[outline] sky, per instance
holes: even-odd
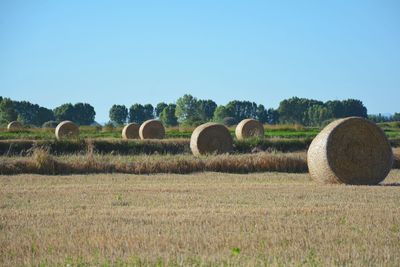
[[[277,108],[281,100],[294,96],[325,100],[354,98],[362,100],[370,114],[400,112],[400,0],[351,0],[301,1],[297,0],[255,1],[141,1],[63,0],[41,1],[0,0],[0,95],[17,100],[26,100],[50,108],[66,103],[87,102],[95,107],[97,122],[109,121],[108,112],[112,104],[124,104],[128,107],[135,103],[171,103],[186,93],[201,99],[211,99],[221,105],[233,100],[247,100],[262,104],[268,108]]]

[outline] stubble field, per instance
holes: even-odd
[[[318,185],[311,181],[308,174],[262,173],[250,174],[202,173],[186,175],[167,174],[147,175],[112,174],[58,176],[30,175],[0,176],[0,266],[40,265],[44,266],[65,265],[220,265],[293,265],[316,266],[336,265],[373,266],[397,266],[400,260],[400,170],[393,170],[381,186]]]

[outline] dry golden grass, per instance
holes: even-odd
[[[119,173],[142,174],[169,173],[185,174],[187,173],[207,171],[237,173],[244,173],[268,171],[273,171],[303,173],[307,171],[306,157],[304,153],[265,153],[230,155],[213,155],[198,157],[190,155],[140,155],[136,156],[106,155],[96,154],[92,151],[82,155],[53,156],[43,149],[35,149],[31,157],[0,157],[0,174],[20,174],[24,173],[45,174],[73,174],[96,173]]]
[[[312,182],[307,174],[292,174],[270,173],[245,175],[210,173],[186,175],[97,175],[51,176],[32,175],[0,176],[0,266],[38,265],[128,265],[235,265],[248,266],[283,265],[324,266],[329,265],[378,266],[397,266],[400,261],[400,171],[393,170],[382,186],[318,185]]]

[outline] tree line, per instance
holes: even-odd
[[[67,103],[57,107],[53,110],[25,101],[14,101],[8,98],[4,98],[0,96],[0,124],[5,124],[9,122],[17,120],[25,125],[41,126],[46,123],[53,122],[59,122],[65,120],[70,120],[80,125],[89,125],[94,123],[95,113],[94,107],[86,103],[77,103],[75,104]]]
[[[124,105],[114,104],[109,111],[110,124],[121,125],[130,122],[141,123],[149,119],[158,118],[167,126],[175,126],[179,125],[194,126],[211,121],[219,122],[228,125],[234,125],[246,118],[255,118],[263,123],[274,124],[282,123],[293,124],[301,124],[307,126],[322,126],[334,119],[352,116],[358,116],[368,118],[376,122],[400,121],[400,113],[396,113],[390,117],[379,115],[368,115],[367,109],[361,101],[356,99],[336,100],[324,102],[311,99],[294,97],[281,101],[277,109],[267,108],[263,105],[248,101],[233,100],[224,105],[218,105],[211,99],[199,99],[189,94],[187,94],[177,99],[175,103],[167,103],[161,102],[156,105],[135,103],[128,108]],[[70,120],[80,125],[89,125],[94,123],[96,113],[93,107],[89,103],[64,104],[52,110],[26,101],[14,101],[8,98],[0,98],[0,123],[3,124],[16,120],[28,125],[41,126],[45,123]]]
[[[191,95],[187,94],[177,99],[176,103],[169,104],[162,102],[157,104],[155,108],[150,104],[143,105],[139,104],[132,105],[129,109],[123,105],[113,105],[110,110],[109,115],[111,123],[122,124],[126,122],[134,122],[139,124],[148,119],[155,118],[159,118],[165,125],[170,126],[182,125],[195,126],[206,122],[213,121],[224,123],[226,125],[233,125],[238,123],[245,118],[255,118],[263,123],[274,124],[282,123],[295,124],[301,124],[307,126],[318,126],[323,125],[334,119],[354,116],[367,117],[367,109],[360,100],[353,99],[349,99],[341,101],[337,100],[324,102],[316,100],[303,98],[294,97],[281,101],[277,109],[269,108],[265,108],[264,105],[253,102],[233,100],[224,105],[217,105],[213,100],[205,99],[198,99]]]

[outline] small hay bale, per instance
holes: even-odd
[[[310,174],[314,180],[325,183],[339,183],[361,185],[372,185],[377,184],[384,180],[391,169],[393,162],[393,155],[391,147],[383,131],[375,124],[363,118],[357,117],[350,117],[333,121],[323,129],[312,142],[307,153],[307,161]]]
[[[14,121],[10,122],[7,126],[7,130],[10,132],[22,130],[23,127],[21,123],[17,121]]]
[[[141,139],[163,139],[165,135],[165,129],[163,125],[159,120],[153,119],[152,120],[148,120],[146,121],[140,126],[139,131],[139,135]]]
[[[122,138],[125,139],[138,139],[139,137],[139,131],[140,125],[139,125],[135,123],[129,123],[123,128],[122,133]]]
[[[233,150],[233,140],[228,129],[224,125],[216,123],[206,123],[197,127],[193,132],[191,136],[190,147],[193,154],[197,156],[207,154],[218,154],[227,153]]]
[[[66,138],[75,138],[79,136],[79,128],[77,125],[70,121],[64,121],[60,123],[59,123],[56,128],[55,131],[56,138],[59,140]]]
[[[243,119],[237,126],[235,132],[236,136],[238,140],[242,140],[248,138],[252,138],[257,137],[261,138],[264,137],[264,128],[262,123],[256,120],[252,119]]]

